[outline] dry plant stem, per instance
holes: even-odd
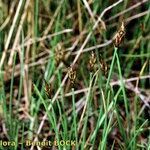
[[[17,32],[13,46],[12,50],[13,48],[14,49],[17,45],[18,43],[19,45],[20,36],[23,25],[25,19],[27,14],[27,10],[30,2],[30,0],[27,0],[24,8],[24,13],[22,15],[19,26]],[[13,58],[14,54],[15,51],[13,51],[15,50],[11,51],[10,57],[9,58],[8,65],[11,66],[13,62]]]
[[[82,123],[81,123],[83,120],[84,115],[86,111],[89,99],[92,87],[92,82],[91,80],[88,92],[86,98],[85,105],[84,105],[82,113],[78,124],[78,128],[77,131],[79,132],[80,129],[82,125]],[[81,143],[81,140],[83,136],[83,131],[82,134],[81,133],[79,143]]]
[[[123,82],[126,83],[136,81],[139,79],[146,79],[150,78],[150,75],[146,75],[148,76],[132,77],[134,78],[124,79]],[[90,89],[88,88],[90,87],[79,90],[74,91],[75,96],[76,95],[81,93],[86,92]],[[120,85],[121,83],[121,81],[119,80],[117,81],[111,81],[110,84],[111,86]],[[72,96],[72,95],[71,91],[70,93],[67,93],[63,96],[67,97]],[[99,87],[95,86],[97,87],[92,87],[96,89]],[[57,97],[60,98],[61,98],[61,96]]]
[[[25,109],[26,109],[28,113],[29,105],[29,81],[28,72],[28,68],[26,64],[24,67],[24,72],[23,81],[24,85],[23,83],[24,89],[23,87],[24,91],[25,105]]]
[[[138,88],[134,87],[134,86],[131,82],[127,82],[129,83],[125,84],[125,87],[130,90],[131,90],[140,97],[140,98],[145,105],[146,106],[150,109],[150,106],[148,102],[150,102],[150,96],[148,97],[142,94],[140,90]]]
[[[149,0],[144,0],[140,2],[139,2],[132,6],[123,11],[122,11],[114,16],[113,16],[106,20],[104,21],[106,22],[110,21],[120,16],[121,15],[122,15],[130,11],[139,6],[148,1]]]
[[[150,10],[145,11],[143,12],[130,17],[124,21],[128,23],[129,22],[132,20],[139,18],[145,15],[150,14]]]
[[[19,49],[20,47],[24,47],[34,44],[34,43],[43,41],[47,39],[51,39],[51,38],[56,36],[59,35],[66,33],[69,33],[73,31],[72,29],[65,29],[63,30],[58,32],[45,36],[44,36],[40,38],[29,39],[28,41],[23,44],[22,44],[18,46],[13,49],[10,49],[11,51]]]
[[[94,17],[94,15],[87,1],[85,0],[83,0],[83,2],[88,11],[88,12],[92,19],[95,24],[96,21]]]
[[[130,53],[133,54],[136,49],[140,43],[143,38],[142,34],[139,38],[138,36],[138,39],[135,40],[135,44],[133,48],[132,48]],[[126,61],[127,63],[130,58],[128,56],[125,61]]]
[[[42,58],[37,61],[27,65],[29,66],[27,67],[32,67],[41,65],[41,67],[45,67],[44,66],[49,60],[48,61],[49,57],[49,56]]]
[[[126,24],[131,21],[135,19],[139,18],[146,15],[150,14],[150,10],[147,10],[143,12],[130,17],[124,20],[124,21]],[[114,23],[110,25],[107,25],[111,28],[112,28],[118,25],[118,23]]]
[[[36,59],[43,56],[43,55],[50,54],[52,53],[50,53],[49,49],[48,49],[44,47],[45,51],[42,52],[35,56]],[[31,45],[29,41],[33,39],[28,39],[29,44],[27,45],[21,45],[14,49],[11,49],[7,51],[10,52],[12,50],[14,50],[18,48],[18,50],[21,46],[24,47],[22,46],[27,46],[27,54],[29,53],[29,50]],[[66,49],[67,51],[71,51],[75,48],[76,44],[73,44],[72,46]],[[25,59],[26,57],[26,63],[30,63],[32,60],[32,58],[28,58],[28,55],[27,55],[26,55]],[[46,37],[45,35],[44,37],[40,38],[37,39],[39,40]],[[41,41],[36,41],[39,42]],[[30,32],[31,32],[31,31],[30,30]],[[85,35],[85,32],[84,33]],[[48,36],[49,36],[49,35],[48,34]],[[53,55],[51,55],[51,56],[52,56]]]
[[[135,81],[139,79],[146,79],[150,78],[150,75],[144,75],[146,76],[135,77],[127,79],[123,79],[124,84],[125,83]],[[114,81],[110,83],[111,86],[120,85],[121,83],[121,81],[119,79],[118,81]]]
[[[148,60],[146,60],[140,72],[138,80],[136,82],[136,87],[134,88],[138,89],[138,87],[140,76],[142,76],[143,73],[146,66],[148,62]]]
[[[82,16],[81,11],[80,0],[77,0],[77,4],[78,16],[78,20],[79,24],[78,22],[79,26],[79,30],[81,34],[82,30]]]
[[[73,62],[71,66],[75,65],[75,64],[77,61],[79,57],[82,52],[83,49],[87,43],[90,38],[90,37],[92,34],[93,30],[95,30],[98,25],[98,23],[99,23],[106,12],[116,6],[122,2],[124,1],[122,0],[120,0],[110,6],[104,9],[104,11],[103,11],[94,25],[92,30],[88,35],[81,47]],[[52,100],[52,104],[54,103],[57,98],[59,93],[60,93],[61,89],[65,83],[68,77],[68,74],[66,74],[60,86],[54,96]],[[43,126],[46,118],[47,118],[47,113],[44,114],[46,115],[44,115],[37,131],[37,135],[39,135],[39,133],[40,133]],[[34,142],[38,140],[38,137],[36,136],[33,141],[34,141]],[[48,110],[50,110],[52,106],[51,107],[51,103],[48,107]],[[31,146],[30,150],[33,150],[34,146],[33,144],[32,147]]]
[[[82,53],[88,52],[99,48],[105,47],[111,44],[113,40],[112,38],[111,40],[109,40],[105,43],[104,43],[97,45],[87,48],[83,49]],[[72,55],[77,55],[78,51],[77,52],[73,52]]]
[[[89,144],[90,139],[92,134],[92,132],[91,132],[88,138],[87,139],[87,140],[84,146],[84,149],[87,149],[87,147]]]
[[[143,105],[139,112],[137,116],[140,117],[146,107],[147,106]]]
[[[76,112],[78,115],[79,111],[81,111],[81,110],[85,105],[85,98],[86,100],[85,96],[83,97],[79,100],[79,101],[75,103]],[[68,114],[72,112],[74,110],[72,108],[68,110],[66,114]],[[69,116],[68,119],[69,122],[72,118],[72,116]]]
[[[106,105],[106,101],[103,90],[101,88],[101,92],[103,103],[105,113],[107,113]]]
[[[21,69],[21,63],[19,65],[19,71],[20,77],[24,78],[23,79],[23,85],[24,89],[23,87],[24,93],[25,105],[25,109],[28,113],[29,105],[29,89],[28,82],[29,84],[28,71],[28,65],[26,64],[23,65],[23,69]],[[22,62],[22,64],[24,60],[22,60],[23,58],[22,59],[23,52],[21,48],[19,51],[19,56],[20,62]],[[22,76],[21,75],[22,73]]]
[[[48,25],[48,26],[44,32],[44,36],[46,36],[49,32],[50,31],[55,20],[61,8],[64,1],[65,0],[62,0],[59,5],[54,14],[54,15]]]
[[[14,29],[17,21],[17,17],[18,18],[21,7],[23,4],[23,0],[20,0],[15,14],[14,19],[8,34],[8,37],[6,42],[4,51],[3,51],[0,63],[0,71],[1,69],[3,64],[6,56],[6,53],[8,49],[10,42],[11,39],[14,31]]]
[[[8,16],[4,22],[0,27],[0,32],[6,27],[10,20],[14,11],[15,6],[17,1],[15,1],[17,0],[13,1],[11,6],[10,11]]]
[[[92,85],[94,79],[99,70],[93,75],[93,76],[91,80],[90,79],[90,84],[88,90],[87,96],[86,97],[86,101],[81,115],[79,122],[78,131],[80,130],[81,124],[82,121],[86,110],[89,99],[91,93]],[[80,137],[80,139],[81,139],[81,138]]]

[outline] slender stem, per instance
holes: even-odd
[[[110,70],[108,76],[106,85],[106,89],[107,89],[109,84],[112,73],[113,68],[115,61],[115,56],[117,52],[118,47],[117,49],[115,46],[115,52],[114,50],[113,58],[111,63]]]
[[[130,115],[129,114],[128,105],[128,101],[126,95],[125,88],[122,75],[120,63],[119,58],[117,53],[115,53],[117,61],[118,69],[119,73],[119,77],[121,82],[120,86],[121,84],[122,93],[123,91],[123,95],[124,99],[123,97],[125,106],[125,111],[127,116],[128,124],[128,130],[130,125],[130,121],[129,117]]]
[[[73,111],[73,122],[74,126],[72,127],[74,127],[74,131],[76,143],[77,145],[78,140],[77,127],[77,116],[75,103],[75,99],[74,88],[72,88],[72,97]]]
[[[122,75],[120,63],[119,58],[117,53],[116,52],[117,63],[119,72],[120,82],[121,80],[121,85],[122,89],[125,102],[125,106],[126,112],[128,115],[127,101],[127,97],[126,96],[124,84]]]

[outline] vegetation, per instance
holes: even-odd
[[[109,149],[114,150],[150,150],[150,55],[150,2],[147,0],[117,0],[75,0],[18,0],[0,0],[0,150],[21,150],[28,149],[33,150],[40,149],[45,150],[49,149],[68,150],[74,149],[79,150],[105,150]]]

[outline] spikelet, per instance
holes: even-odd
[[[70,67],[68,69],[68,76],[70,81],[72,85],[74,85],[76,78],[76,71],[72,69],[74,68]]]
[[[87,67],[90,72],[94,71],[95,63],[96,65],[96,56],[94,52],[92,51],[90,56],[89,59],[88,66]]]
[[[65,55],[63,47],[61,43],[58,43],[58,44],[55,49],[55,61],[57,67],[61,62],[63,62]]]
[[[106,63],[103,59],[100,59],[100,66],[102,73],[106,76],[108,72],[108,67]]]
[[[120,28],[114,37],[114,41],[113,42],[115,47],[119,47],[125,35],[125,26],[123,21]]]
[[[52,91],[50,84],[49,85],[45,79],[44,78],[45,86],[45,90],[48,97],[49,98],[51,98],[52,93],[51,95]]]

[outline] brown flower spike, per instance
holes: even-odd
[[[75,85],[74,84],[76,79],[76,70],[75,72],[71,66],[68,70],[68,76],[70,80],[71,84]]]
[[[90,72],[94,70],[94,67],[96,63],[96,56],[94,52],[92,51],[90,56],[88,64],[88,68]]]
[[[51,87],[44,78],[45,86],[45,90],[48,97],[51,98],[51,95],[52,91]]]
[[[62,44],[60,43],[56,46],[55,53],[55,59],[56,65],[59,65],[59,63],[63,62],[65,56],[63,55],[65,55],[64,50],[62,47]]]
[[[119,47],[119,46],[121,43],[125,35],[125,26],[123,21],[120,28],[114,37],[114,43],[115,47]]]
[[[100,59],[100,65],[101,69],[105,76],[106,76],[108,71],[108,67],[106,63],[103,59]]]

